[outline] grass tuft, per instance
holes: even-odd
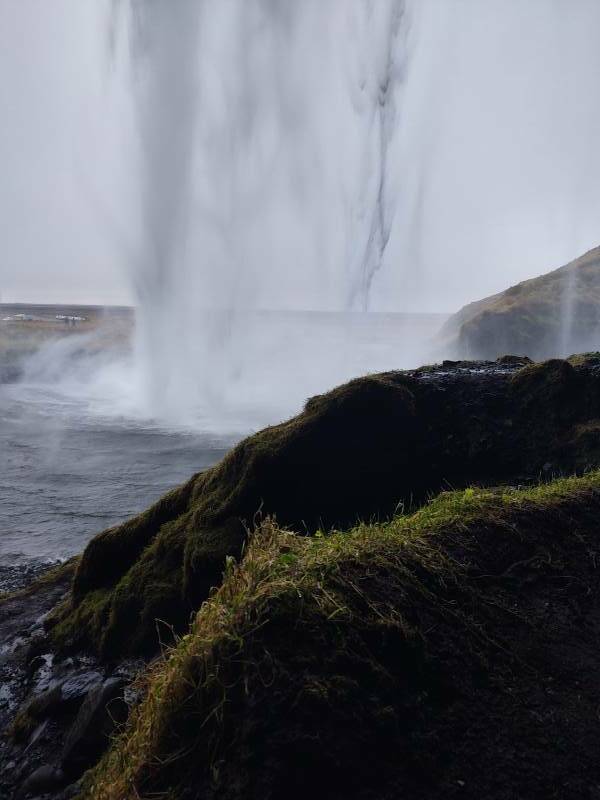
[[[267,518],[251,537],[241,560],[227,559],[223,583],[200,608],[188,633],[143,678],[144,699],[105,758],[86,779],[84,796],[93,800],[124,800],[155,797],[176,798],[306,797],[387,797],[429,786],[433,797],[444,796],[452,779],[451,757],[468,762],[477,750],[482,761],[495,756],[501,769],[507,757],[498,744],[491,756],[484,736],[464,739],[475,720],[465,720],[465,707],[489,728],[498,713],[511,712],[528,746],[552,762],[547,778],[566,761],[544,737],[545,725],[523,711],[523,699],[548,672],[549,656],[570,641],[573,619],[593,604],[600,494],[600,472],[564,479],[522,490],[473,488],[443,493],[413,514],[308,538],[295,536]],[[505,710],[489,709],[492,697]],[[508,722],[505,739],[517,735]],[[574,585],[579,606],[573,606]]]

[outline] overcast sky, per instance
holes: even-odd
[[[131,300],[120,233],[113,229],[123,223],[125,181],[119,143],[118,96],[111,75],[107,48],[106,5],[103,0],[0,0],[0,292],[4,302],[19,300],[43,302],[125,302]]]
[[[590,0],[414,0],[416,35],[403,111],[406,196],[397,203],[397,213],[411,220],[412,236],[392,236],[386,262],[374,290],[375,307],[446,310],[556,266],[600,242],[600,1]],[[126,144],[130,113],[126,83],[109,57],[107,43],[107,0],[0,0],[0,292],[2,301],[122,303],[133,301],[127,268],[135,256],[136,180]],[[286,303],[275,291],[266,295],[273,303]]]

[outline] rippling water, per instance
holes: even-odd
[[[68,397],[47,386],[14,384],[0,386],[0,564],[29,558],[54,560],[65,558],[78,552],[93,534],[142,510],[166,491],[219,459],[233,442],[233,437],[217,437],[207,434],[164,430],[132,419],[91,414],[87,401]]]
[[[41,563],[66,558],[81,551],[94,534],[143,510],[171,488],[219,460],[238,439],[265,424],[276,422],[300,409],[306,397],[365,372],[415,366],[426,356],[422,347],[443,320],[422,315],[373,315],[348,317],[323,314],[267,317],[249,341],[237,390],[234,380],[230,394],[236,401],[228,411],[223,404],[177,428],[151,422],[138,412],[127,389],[132,380],[127,364],[110,365],[102,359],[93,367],[78,360],[80,348],[58,342],[35,354],[19,383],[0,384],[0,589],[13,587]]]

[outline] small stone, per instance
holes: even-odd
[[[68,704],[75,704],[82,701],[92,688],[102,683],[102,675],[96,671],[89,671],[84,673],[67,678],[61,686],[62,701]]]
[[[62,771],[50,765],[42,765],[35,770],[25,781],[21,786],[20,795],[24,797],[51,791],[60,787],[64,782],[64,776]]]
[[[98,760],[107,746],[111,735],[117,723],[126,721],[128,710],[123,698],[125,681],[119,678],[110,678],[103,683],[96,685],[88,692],[66,737],[63,750],[62,765],[64,772],[72,778],[78,777]]]
[[[31,680],[35,674],[40,668],[44,667],[46,663],[46,658],[42,655],[37,655],[28,663],[26,673],[28,680]]]

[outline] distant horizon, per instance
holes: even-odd
[[[98,292],[99,296],[92,299],[88,297],[59,297],[57,291],[50,291],[44,299],[34,291],[31,296],[15,295],[10,292],[0,291],[0,306],[69,306],[88,307],[135,308],[140,304],[131,299],[131,292],[106,293]],[[540,277],[575,261],[600,247],[599,243],[572,253],[569,258],[553,259],[540,270],[539,266],[534,272],[511,283],[507,281],[495,289],[487,293],[469,297],[452,309],[435,307],[422,309],[402,308],[395,309],[383,307],[368,310],[368,313],[396,314],[425,314],[450,315],[456,313],[466,306],[503,292],[515,285]],[[279,312],[286,311],[304,313],[343,313],[339,309],[325,308],[301,308],[267,307],[263,306],[256,309],[260,311]]]
[[[450,316],[460,309],[435,311],[427,310],[400,310],[396,311],[382,310],[368,310],[364,311],[356,310],[314,309],[287,308],[256,308],[246,310],[252,312],[282,314],[350,314],[359,316],[363,314],[378,315],[405,315]],[[51,308],[126,309],[134,311],[138,308],[138,304],[121,303],[73,302],[74,301],[60,302],[53,301],[48,302],[16,300],[18,301],[0,301],[0,308],[6,309],[13,308]],[[232,309],[240,313],[246,309]],[[220,309],[225,312],[231,311],[231,309]]]

